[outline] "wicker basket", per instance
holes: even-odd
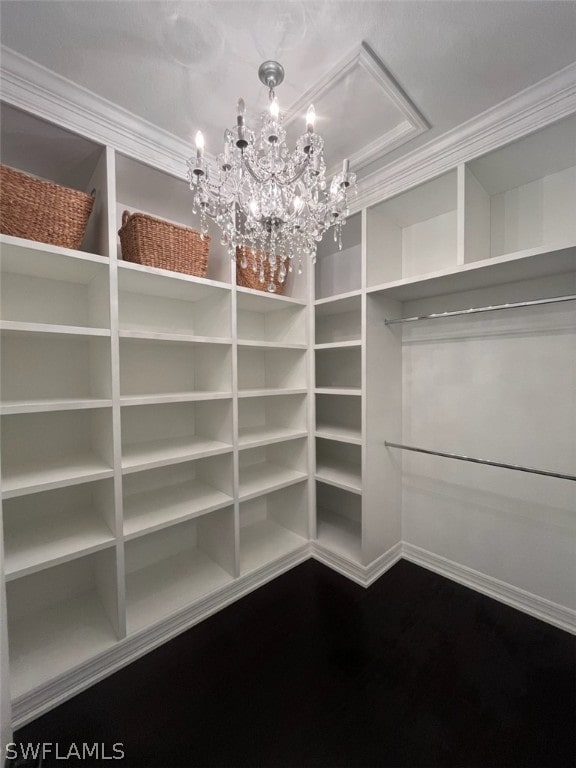
[[[93,196],[83,192],[67,188],[52,182],[39,179],[28,174],[0,164],[0,231],[5,234],[74,249],[80,248],[94,202]]]
[[[206,235],[203,240],[199,233],[191,228],[175,224],[141,213],[132,213],[124,210],[122,218],[122,227],[119,231],[123,259],[132,262],[148,266],[202,277],[206,276],[210,237]]]
[[[269,293],[268,286],[272,281],[277,289],[273,292],[277,295],[283,295],[286,284],[286,280],[282,283],[279,282],[277,274],[271,279],[271,269],[267,260],[264,264],[264,282],[260,282],[260,257],[258,253],[248,248],[237,248],[236,253],[236,285]],[[248,262],[246,267],[241,267],[241,260],[245,253]],[[258,266],[256,271],[254,271],[254,265],[255,261]]]

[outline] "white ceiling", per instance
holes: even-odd
[[[1,43],[184,139],[191,139],[199,127],[206,132],[209,152],[218,153],[224,127],[234,125],[236,99],[242,94],[253,114],[265,107],[267,96],[257,77],[258,66],[265,58],[279,59],[286,69],[286,80],[277,92],[282,107],[287,110],[365,41],[391,78],[431,128],[401,146],[383,142],[378,165],[442,133],[571,63],[576,57],[576,3],[552,0],[379,0],[265,2],[197,0],[187,2],[144,0],[1,0]],[[343,87],[327,95],[317,126],[338,147],[336,151],[352,155],[382,137],[383,116],[389,108],[367,82],[351,87],[349,77],[342,79]]]

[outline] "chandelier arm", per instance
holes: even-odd
[[[279,185],[279,186],[284,187],[290,186],[300,179],[306,170],[309,164],[308,157],[302,165],[298,171],[289,179],[283,180],[279,177],[272,174]]]
[[[242,160],[245,166],[249,173],[256,182],[260,184],[264,184],[268,182],[275,177],[275,173],[271,173],[266,177],[260,177],[252,167],[247,157],[243,153]]]

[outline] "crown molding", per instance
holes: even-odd
[[[183,140],[50,70],[3,45],[0,49],[0,94],[4,102],[32,113],[72,131],[167,172],[179,178],[186,179],[186,159],[192,154],[192,146]]]
[[[389,164],[366,176],[358,182],[358,195],[350,209],[355,212],[441,174],[458,165],[576,112],[576,66],[575,62]],[[186,179],[186,160],[191,153],[191,146],[179,138],[6,47],[0,47],[1,96],[4,101],[82,135],[182,179]],[[360,55],[357,50],[347,61]]]
[[[576,61],[561,70],[529,87],[402,157],[364,177],[358,184],[358,195],[351,208],[355,211],[383,200],[434,177],[472,159],[576,112]]]

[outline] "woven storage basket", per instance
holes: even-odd
[[[271,280],[271,272],[269,264],[265,260],[264,269],[264,282],[260,282],[259,276],[260,270],[260,257],[258,253],[248,248],[242,248],[238,247],[236,251],[236,276],[237,285],[248,288],[257,290],[268,293],[268,286],[272,281],[276,288],[275,295],[283,295],[287,281],[280,283],[276,274],[273,280]],[[241,267],[241,260],[244,253],[248,262],[246,267]],[[254,269],[254,261],[258,265],[255,273]]]
[[[122,227],[119,231],[123,259],[132,262],[148,266],[202,277],[206,276],[210,238],[207,234],[202,240],[200,233],[188,227],[171,223],[146,214],[123,211]]]
[[[0,231],[5,234],[74,249],[80,249],[94,201],[92,195],[37,178],[9,167],[0,165]]]

